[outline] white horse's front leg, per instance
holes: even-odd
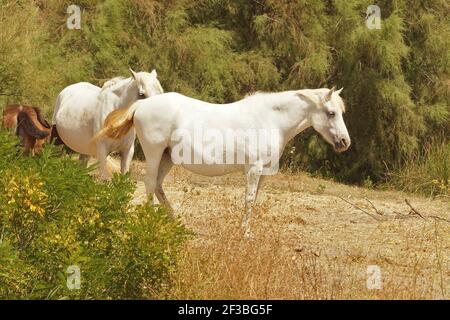
[[[106,144],[103,142],[98,142],[96,148],[96,153],[97,159],[99,163],[99,171],[100,179],[102,180],[106,180],[108,179],[107,168],[107,157],[109,153],[107,149]]]
[[[79,156],[79,160],[83,165],[83,166],[87,167],[89,160],[90,157],[88,155],[80,154]]]
[[[245,230],[245,237],[247,238],[251,237],[250,221],[251,215],[253,211],[256,200],[258,189],[259,184],[262,172],[263,172],[263,166],[262,162],[258,162],[250,166],[247,170],[247,185],[245,203],[245,215],[243,221],[243,226]]]
[[[131,163],[133,158],[134,152],[134,144],[133,144],[126,150],[121,152],[121,173],[123,174],[127,174],[125,173],[129,172]]]

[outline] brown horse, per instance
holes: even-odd
[[[49,142],[55,138],[58,145],[60,141],[55,128],[52,127],[42,116],[40,109],[36,107],[17,105],[8,105],[3,112],[3,127],[7,129],[14,130],[24,148],[25,153],[34,155],[37,153],[41,152],[44,143]]]

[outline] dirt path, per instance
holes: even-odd
[[[207,178],[191,174],[180,168],[174,168],[167,178],[164,186],[168,197],[182,221],[197,234],[188,247],[189,254],[185,258],[184,270],[177,275],[180,279],[178,290],[173,295],[178,298],[358,298],[449,298],[450,262],[450,203],[447,197],[435,200],[389,191],[377,191],[343,185],[328,181],[311,178],[303,174],[280,174],[266,178],[258,198],[258,203],[253,221],[255,237],[249,245],[239,240],[241,231],[239,225],[244,210],[244,176],[239,174],[216,178]],[[367,290],[367,267],[375,264],[382,272],[383,289]],[[134,203],[139,203],[145,200],[145,189],[142,180],[143,164],[134,162],[135,177],[138,181]],[[275,264],[263,270],[244,259],[271,260]],[[236,279],[228,273],[231,267],[248,276]],[[273,273],[274,279],[259,278],[263,272]],[[200,266],[207,271],[199,274],[191,270]],[[411,207],[404,202],[406,198],[416,211],[411,215]],[[242,251],[247,253],[240,255],[234,251],[241,246]],[[210,261],[202,261],[206,251]],[[227,263],[223,257],[225,253],[231,260]],[[312,269],[321,274],[311,275]]]

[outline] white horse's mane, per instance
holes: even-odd
[[[286,91],[278,92],[270,92],[258,91],[254,91],[256,92],[251,92],[245,95],[243,99],[242,100],[256,99],[267,98],[278,96],[281,94],[286,93]]]
[[[250,97],[257,95],[266,93],[267,92],[259,91],[255,91],[247,93],[244,97],[244,99]]]
[[[127,80],[128,78],[122,76],[118,76],[110,79],[105,82],[102,87],[102,91],[106,89],[110,88],[115,85],[124,80]]]

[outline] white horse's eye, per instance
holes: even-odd
[[[331,118],[335,117],[335,112],[331,111],[329,113],[328,111],[328,116]]]

